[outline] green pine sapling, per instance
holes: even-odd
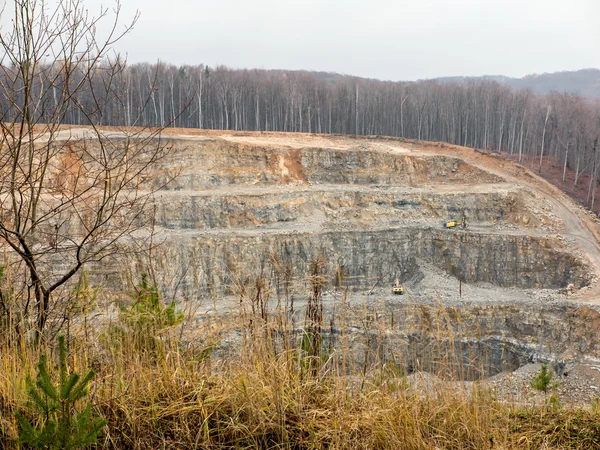
[[[36,449],[52,450],[56,449],[67,450],[84,448],[97,442],[98,435],[106,423],[104,419],[93,416],[91,403],[88,401],[84,409],[78,411],[77,403],[88,396],[88,384],[96,374],[91,370],[82,378],[76,372],[70,373],[67,366],[67,355],[64,336],[59,336],[59,378],[57,386],[53,381],[48,369],[48,363],[46,355],[41,355],[38,365],[38,373],[35,383],[29,376],[27,380],[28,391],[31,401],[38,414],[33,426],[21,413],[16,413],[19,430],[19,442]]]

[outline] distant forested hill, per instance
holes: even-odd
[[[550,73],[528,75],[522,78],[514,78],[503,76],[461,77],[448,77],[436,78],[441,82],[459,82],[468,80],[479,79],[494,81],[504,84],[516,89],[529,88],[534,92],[542,94],[546,94],[554,91],[571,93],[587,97],[591,97],[600,98],[600,69],[584,69],[576,71],[566,71]]]

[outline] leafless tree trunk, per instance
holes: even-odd
[[[590,185],[588,193],[588,200],[591,203],[590,208],[593,212],[595,200],[595,195],[597,188],[597,173],[598,169],[597,158],[597,151],[598,137],[596,137],[594,141],[593,150],[593,166],[592,173],[590,179]],[[591,201],[589,200],[591,195]]]
[[[576,148],[576,170],[573,187],[577,187],[577,184],[580,173],[580,160],[579,145],[579,141],[577,141]]]
[[[519,144],[519,154],[518,161],[520,162],[522,161],[523,149],[523,141],[524,129],[524,125],[526,114],[526,110],[524,109],[522,118],[521,123],[520,131]]]
[[[23,281],[35,300],[35,314],[26,300],[20,313],[27,324],[32,317],[38,341],[42,336],[52,312],[60,313],[64,305],[58,303],[54,294],[78,273],[83,266],[118,252],[121,239],[140,227],[142,214],[153,190],[142,186],[145,175],[168,151],[156,133],[134,134],[124,132],[119,139],[107,139],[97,124],[110,120],[102,115],[122,113],[121,123],[128,123],[126,109],[113,107],[123,103],[129,94],[129,85],[120,83],[125,66],[119,57],[112,57],[112,45],[132,29],[137,17],[120,32],[116,32],[120,19],[120,4],[116,2],[112,19],[108,9],[102,8],[97,17],[91,17],[82,0],[60,0],[51,9],[42,0],[16,0],[12,28],[0,36],[0,93],[4,105],[0,119],[0,240],[11,254],[16,267],[23,267]],[[69,117],[74,119],[79,113],[88,123],[88,136],[60,128]],[[96,33],[97,25],[106,20],[113,21],[108,34],[102,38]],[[150,96],[155,91],[150,83]]]
[[[562,180],[563,184],[566,180],[566,176],[568,159],[568,153],[569,149],[568,142],[565,147],[565,152],[564,163]]]
[[[359,135],[359,89],[358,82],[356,82],[355,87],[355,135]]]
[[[546,132],[546,128],[548,120],[551,110],[551,106],[549,105],[547,109],[543,130],[542,136],[541,147],[540,160],[538,172],[541,173],[544,153],[545,136]]]

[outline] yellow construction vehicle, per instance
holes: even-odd
[[[467,218],[464,212],[463,212],[461,220],[452,220],[445,222],[444,223],[444,228],[453,228],[460,227],[464,229],[468,228],[468,223]]]
[[[398,279],[396,279],[395,283],[396,284],[392,286],[392,293],[395,295],[403,295],[404,291],[404,289],[400,284]]]

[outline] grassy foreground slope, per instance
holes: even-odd
[[[390,335],[390,321],[370,323],[368,333],[356,332],[355,322],[369,323],[369,315],[358,315],[352,320],[338,316],[333,335],[319,316],[318,300],[301,328],[286,319],[281,310],[265,311],[260,295],[240,301],[241,311],[226,316],[214,315],[195,322],[179,320],[167,306],[152,310],[131,308],[101,319],[95,327],[86,321],[69,329],[69,368],[80,373],[91,367],[98,373],[92,382],[89,396],[94,412],[108,421],[95,448],[109,449],[274,448],[313,449],[329,448],[350,449],[382,448],[393,449],[600,449],[600,414],[597,407],[565,407],[549,394],[535,405],[514,401],[500,402],[487,382],[461,382],[459,373],[450,371],[451,360],[441,355],[437,373],[408,372],[394,360],[403,355],[384,355],[371,345],[373,337]],[[17,449],[17,426],[14,414],[19,411],[33,422],[40,421],[27,401],[26,378],[34,374],[40,352],[49,352],[51,362],[56,352],[49,344],[38,350],[5,334],[0,345],[0,448]],[[366,354],[353,350],[363,341]],[[438,329],[433,335],[443,338]],[[444,316],[442,308],[435,314]]]

